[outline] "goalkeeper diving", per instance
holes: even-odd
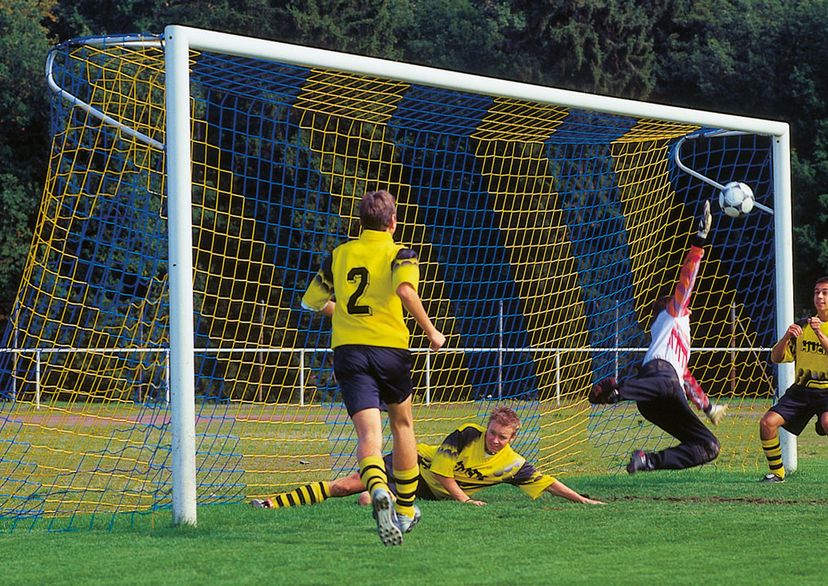
[[[691,350],[690,301],[712,222],[709,201],[706,201],[698,223],[698,230],[691,238],[691,245],[683,264],[672,295],[659,298],[653,306],[654,320],[651,327],[651,342],[636,374],[619,382],[612,378],[603,379],[593,387],[588,400],[594,404],[610,404],[625,400],[635,402],[642,416],[678,440],[680,444],[658,451],[635,450],[626,466],[629,474],[664,469],[684,469],[714,461],[720,452],[720,444],[717,438],[699,419],[687,403],[690,399],[714,424],[718,424],[724,413],[724,406],[711,403],[688,368]]]
[[[552,476],[541,473],[511,447],[520,426],[520,420],[513,409],[501,406],[492,410],[486,427],[470,422],[461,425],[444,438],[440,445],[418,444],[419,478],[417,497],[426,500],[453,500],[460,503],[478,506],[487,505],[479,494],[483,489],[504,483],[516,486],[531,498],[538,499],[544,492],[582,504],[600,505],[605,503],[580,494]],[[369,505],[370,499],[358,473],[334,480],[311,483],[268,498],[251,500],[251,505],[263,508],[280,508],[320,503],[330,498],[360,494],[359,503]],[[393,477],[389,475],[389,486],[394,490]],[[384,457],[390,459],[390,454]]]

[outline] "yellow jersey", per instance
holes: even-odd
[[[453,477],[461,489],[470,496],[484,488],[503,483],[515,485],[533,499],[539,498],[546,488],[556,482],[554,477],[540,473],[509,445],[505,447],[495,454],[487,454],[485,444],[486,428],[476,424],[468,423],[455,430],[439,445],[418,444],[417,448],[420,462],[420,475],[434,495],[441,499],[452,498],[439,481],[436,476]]]
[[[803,334],[794,340],[793,344],[789,343],[786,348],[784,356],[781,362],[795,362],[795,384],[812,389],[828,389],[828,356],[810,325],[804,325]],[[828,335],[828,322],[823,322],[820,327],[822,332]]]
[[[359,238],[340,245],[334,249],[310,284],[302,299],[302,306],[319,312],[329,300],[335,299],[336,303],[332,318],[332,348],[353,344],[404,349],[409,349],[409,330],[405,323],[401,301],[396,292],[400,284],[409,283],[416,291],[419,283],[419,267],[416,253],[394,242],[391,234],[386,231],[363,230]]]

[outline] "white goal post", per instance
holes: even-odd
[[[780,336],[793,320],[793,299],[790,152],[789,128],[786,123],[699,111],[536,86],[372,58],[249,38],[174,25],[166,27],[164,33],[166,101],[166,164],[168,172],[170,335],[170,385],[172,409],[173,493],[173,521],[181,525],[195,525],[197,521],[194,397],[194,370],[191,129],[189,62],[191,51],[206,51],[307,66],[325,68],[431,86],[642,118],[664,120],[768,135],[772,137],[774,165],[773,175],[777,308],[776,329]],[[782,446],[786,469],[794,470],[797,466],[795,437],[786,437]],[[793,380],[792,365],[781,365],[778,372],[779,389],[785,389]]]

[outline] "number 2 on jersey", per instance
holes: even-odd
[[[369,274],[367,268],[363,267],[355,267],[350,269],[347,275],[348,281],[356,283],[356,289],[353,294],[349,297],[346,305],[348,313],[352,315],[371,315],[371,308],[367,305],[359,305],[359,299],[364,294],[369,282]]]

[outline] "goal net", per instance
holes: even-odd
[[[57,47],[49,57],[48,80],[53,92],[51,159],[34,237],[14,307],[0,341],[0,530],[40,525],[57,530],[137,521],[174,507],[176,374],[170,364],[175,312],[183,306],[191,323],[195,486],[199,504],[238,502],[355,471],[355,437],[332,376],[329,320],[301,309],[300,298],[327,250],[359,233],[357,206],[366,190],[387,189],[397,197],[399,225],[395,238],[419,253],[423,304],[448,339],[445,349],[434,354],[413,326],[415,424],[419,441],[436,443],[463,421],[483,422],[494,405],[512,405],[523,420],[515,448],[550,474],[617,473],[633,448],[657,449],[674,442],[641,418],[633,405],[590,407],[586,394],[597,379],[628,375],[647,349],[651,302],[672,291],[702,204],[719,194],[710,183],[747,182],[762,205],[778,207],[786,154],[783,125],[610,99],[170,26],[165,36],[79,39]],[[729,404],[729,416],[715,430],[724,448],[714,467],[759,469],[764,461],[754,430],[779,381],[766,361],[781,312],[775,268],[780,262],[774,215],[757,211],[733,221],[715,208],[714,226],[693,299],[694,350],[690,368],[713,400]],[[169,83],[174,72],[164,69],[169,30],[189,31],[186,126],[191,183],[186,183],[188,211],[171,226],[170,186],[183,170],[169,167]],[[192,314],[170,291],[170,279],[180,258],[191,259]],[[173,238],[191,236],[192,248],[173,258]]]

